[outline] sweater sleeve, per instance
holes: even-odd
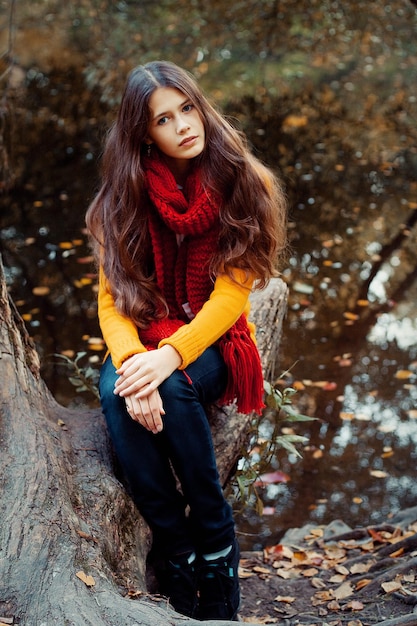
[[[168,338],[161,341],[158,347],[168,344],[174,347],[183,359],[180,369],[184,369],[201,355],[205,350],[219,339],[235,323],[242,313],[249,314],[250,305],[249,298],[253,282],[253,277],[248,278],[246,273],[241,270],[234,270],[234,280],[225,275],[221,275],[216,278],[214,288],[209,298],[198,313],[189,323],[182,326]],[[254,326],[250,324],[251,335],[254,341]]]
[[[108,282],[101,267],[100,268],[99,279],[98,302],[98,312],[99,322],[103,338],[111,355],[113,363],[116,368],[120,367],[124,360],[136,353],[145,352],[146,348],[139,339],[138,330],[135,324],[129,319],[118,312],[115,305],[113,297],[110,291]]]

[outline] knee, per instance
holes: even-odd
[[[159,389],[162,400],[183,399],[194,395],[194,391],[192,382],[184,371],[180,370],[176,370],[160,385]]]

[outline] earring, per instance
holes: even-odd
[[[153,144],[147,144],[147,156],[150,157],[151,155],[151,145]]]

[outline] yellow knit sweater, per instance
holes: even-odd
[[[218,276],[216,280],[210,297],[197,314],[190,322],[182,326],[168,338],[161,341],[158,347],[168,344],[174,347],[182,358],[180,369],[184,369],[195,360],[210,346],[214,343],[235,323],[242,313],[249,314],[250,307],[249,296],[253,283],[253,278],[248,278],[245,272],[241,270],[234,270],[234,280],[225,275]],[[100,269],[98,303],[98,311],[99,321],[104,340],[111,355],[114,366],[118,368],[128,358],[134,354],[147,351],[140,339],[140,332],[135,324],[117,310],[106,278],[101,267]],[[251,338],[255,341],[255,326],[250,323]]]

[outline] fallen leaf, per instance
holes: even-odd
[[[293,114],[288,116],[282,121],[283,131],[290,129],[295,128],[305,127],[308,123],[308,117],[304,115],[297,115]]]
[[[356,314],[348,311],[345,311],[343,315],[344,318],[351,321],[355,321],[359,319],[359,315]]]
[[[293,551],[288,546],[280,544],[276,544],[275,546],[268,547],[265,551],[267,556],[270,555],[278,556],[286,558],[292,559],[293,555]]]
[[[94,578],[90,575],[86,575],[83,571],[77,571],[76,576],[88,587],[90,587],[95,586],[95,582]]]
[[[262,515],[266,516],[270,515],[274,515],[275,513],[275,507],[268,507],[264,506],[262,511]]]
[[[346,575],[340,574],[336,574],[331,577],[330,576],[329,582],[333,584],[337,584],[341,583],[346,579]]]
[[[251,577],[253,577],[255,574],[252,572],[247,570],[240,567],[238,569],[238,577],[241,579],[245,579]]]
[[[254,486],[262,486],[268,484],[286,483],[290,480],[289,476],[283,472],[277,470],[277,471],[269,473],[262,474],[259,479],[254,482]]]
[[[49,294],[50,292],[50,288],[46,286],[37,286],[39,287],[34,287],[32,290],[33,295],[40,296],[44,296]]]
[[[337,387],[337,383],[328,381],[322,388],[325,391],[334,391]]]
[[[318,572],[317,568],[310,568],[308,569],[307,569],[302,572],[304,577],[315,577]]]
[[[336,611],[340,610],[340,606],[337,600],[332,600],[327,604],[327,608],[332,611]]]
[[[341,546],[334,545],[336,546],[330,546],[326,547],[325,552],[326,555],[328,559],[330,559],[334,561],[339,561],[343,560],[346,556],[346,551],[345,549],[340,547]]]
[[[294,602],[296,598],[292,596],[282,596],[278,595],[274,600],[278,602],[290,603]]]
[[[380,532],[373,530],[375,529],[369,528],[368,527],[368,532],[371,537],[372,537],[374,541],[377,541],[381,543],[385,543],[385,539]]]
[[[356,590],[360,590],[365,587],[370,583],[372,582],[372,579],[362,579],[356,583],[355,588]]]
[[[310,295],[314,293],[314,288],[313,286],[299,281],[295,281],[292,286],[292,289],[296,292],[306,295]]]
[[[411,378],[413,376],[413,372],[409,370],[398,370],[395,375],[395,378],[402,380]]]
[[[415,575],[412,573],[408,574],[403,575],[403,578],[404,582],[413,583],[415,582]]]
[[[382,582],[381,586],[386,593],[392,593],[393,591],[397,591],[402,588],[401,582],[397,581],[391,581],[383,583]]]
[[[380,470],[371,470],[370,473],[371,476],[378,478],[385,478],[389,475],[384,471]]]
[[[344,606],[344,608],[349,609],[353,611],[358,611],[363,609],[364,608],[364,604],[361,602],[357,600],[352,600]]]
[[[292,385],[293,388],[298,391],[301,391],[305,389],[305,385],[300,381],[294,381],[294,383]],[[416,416],[414,417],[417,417],[417,412],[416,410]],[[411,414],[411,411],[410,412]]]
[[[319,591],[314,594],[314,598],[317,600],[321,602],[327,602],[334,598],[332,590],[322,590],[324,591]]]
[[[392,457],[394,455],[394,451],[391,449],[387,450],[386,450],[381,454],[381,458],[383,458],[383,459]]]
[[[334,590],[334,596],[336,600],[341,600],[348,597],[353,594],[353,589],[351,583],[349,582],[344,582],[341,586]]]
[[[352,565],[350,569],[350,573],[353,574],[357,574],[364,573],[368,572],[373,563],[371,561],[367,563],[357,563]]]
[[[402,556],[404,552],[404,548],[401,548],[396,551],[390,554],[390,558],[397,558],[398,556]]]
[[[254,568],[253,566],[253,571],[257,573],[266,574],[271,574],[271,572],[269,569],[259,566],[255,566]]]

